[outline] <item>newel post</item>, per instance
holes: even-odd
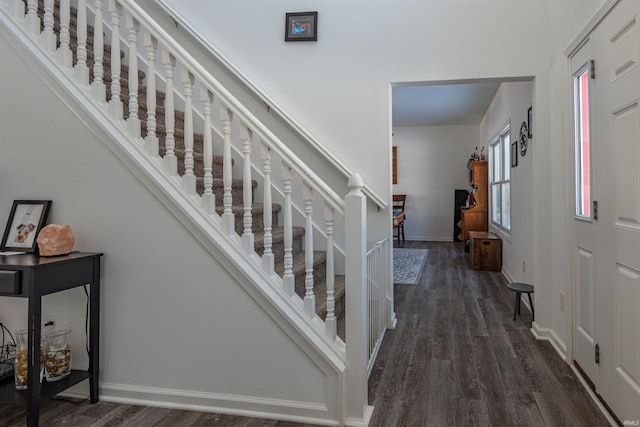
[[[347,361],[346,378],[346,416],[349,424],[366,422],[367,425],[372,412],[372,407],[368,406],[368,378],[367,374],[368,356],[368,332],[367,323],[368,313],[366,275],[366,243],[366,197],[362,191],[364,185],[361,177],[358,173],[351,175],[348,184],[350,190],[345,198],[346,262],[346,311],[347,315],[346,326],[346,357]]]

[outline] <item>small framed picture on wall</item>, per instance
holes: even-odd
[[[318,12],[296,12],[294,13],[286,13],[285,26],[285,42],[298,41],[317,41]]]

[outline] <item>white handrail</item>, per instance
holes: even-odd
[[[273,151],[286,161],[295,172],[305,180],[314,184],[314,188],[336,211],[343,215],[345,207],[344,200],[309,168],[275,135],[243,105],[216,79],[183,48],[141,8],[131,0],[119,0],[118,3],[139,22],[141,26],[147,30],[151,30],[155,38],[181,63],[188,66],[191,72],[200,82],[209,86],[207,89],[211,90],[220,100],[222,104],[233,110],[235,116],[246,125],[250,127],[257,136],[265,142],[269,142]]]
[[[163,0],[156,0],[156,3],[169,14],[172,19],[181,25],[201,44],[209,51],[243,83],[263,101],[270,109],[275,111],[279,116],[325,157],[348,178],[353,175],[354,171],[347,166],[316,139],[281,107],[257,86],[229,60],[191,25],[186,21],[170,6]],[[388,203],[370,187],[365,184],[363,191],[367,197],[371,200],[381,209],[387,209]]]

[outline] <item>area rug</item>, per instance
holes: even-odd
[[[424,249],[393,248],[393,284],[417,285],[421,273],[428,255],[429,249]]]

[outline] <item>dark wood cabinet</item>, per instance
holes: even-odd
[[[472,202],[469,208],[461,207],[461,218],[458,225],[461,231],[458,237],[463,243],[467,252],[469,248],[467,242],[469,238],[469,231],[488,231],[488,161],[470,161],[468,164],[469,184],[471,188],[471,198]]]

